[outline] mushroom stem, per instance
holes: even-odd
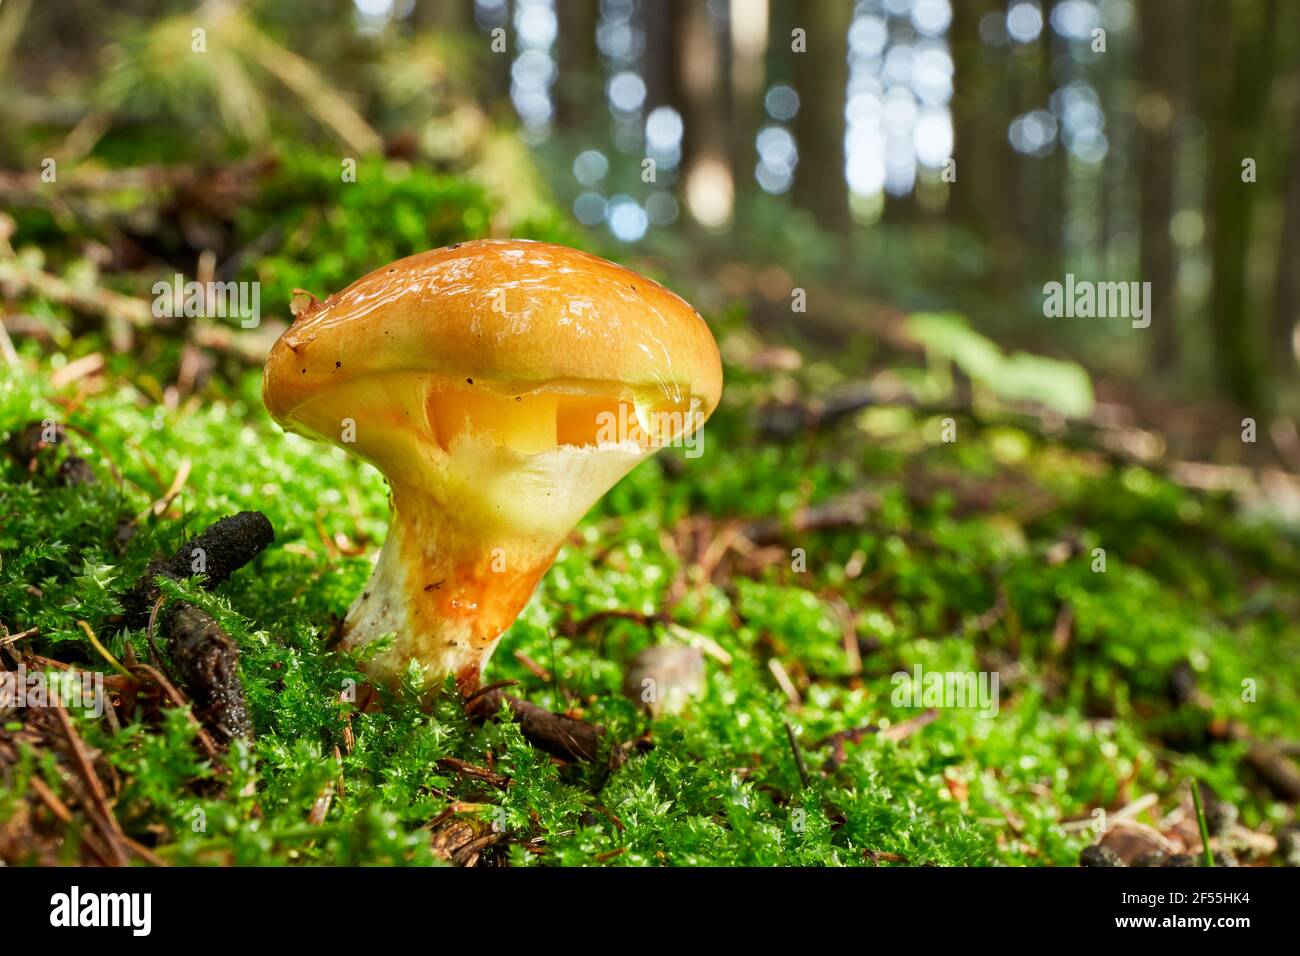
[[[482,672],[500,637],[524,607],[554,557],[561,541],[541,543],[527,539],[497,540],[467,540],[459,521],[443,504],[419,492],[395,494],[393,518],[369,584],[350,609],[344,625],[343,647],[356,650],[387,635],[395,635],[392,646],[376,655],[370,667],[395,683],[412,658],[420,662],[429,691],[436,692],[447,676],[454,675],[460,692],[469,693],[478,688]]]
[[[454,676],[462,694],[475,690],[500,637],[524,607],[574,525],[598,498],[644,456],[644,449],[634,444],[556,448],[544,453],[522,453],[486,439],[465,436],[448,453],[432,452],[440,479],[393,483],[390,529],[369,584],[351,608],[344,625],[343,647],[353,651],[388,635],[395,635],[391,645],[371,658],[367,668],[391,683],[398,682],[412,658],[420,663],[428,692],[436,692],[448,676]]]

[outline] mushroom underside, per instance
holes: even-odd
[[[383,423],[387,420],[404,428],[418,427],[425,439],[448,452],[458,440],[471,436],[527,453],[567,446],[586,447],[633,442],[648,448],[662,447],[695,430],[704,419],[700,401],[673,385],[631,386],[615,382],[575,380],[526,384],[504,383],[468,377],[462,382],[438,375],[407,372],[385,372],[359,376],[300,405],[287,416],[289,427],[299,426],[339,445],[339,424],[345,421]],[[360,445],[347,450],[366,452],[364,436],[343,443]]]
[[[417,660],[432,690],[453,674],[463,689],[474,688],[499,638],[523,608],[572,527],[604,493],[656,447],[690,430],[691,402],[651,401],[617,385],[559,383],[522,390],[468,379],[463,385],[427,375],[389,376],[356,379],[296,410],[294,419],[306,429],[341,444],[376,464],[390,478],[393,511],[389,532],[369,585],[349,611],[344,628],[344,647],[357,650],[383,637],[392,645],[369,660],[371,670],[393,680]],[[349,421],[355,426],[341,441],[329,433]]]

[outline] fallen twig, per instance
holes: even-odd
[[[107,844],[115,865],[124,866],[130,861],[122,844],[122,832],[109,804],[102,782],[95,772],[85,745],[64,708],[56,704],[52,709],[67,741],[73,762],[89,793],[89,800],[85,808],[87,814],[99,829]]]
[[[752,521],[740,528],[742,535],[755,545],[762,546],[777,544],[791,536],[810,532],[840,530],[862,527],[869,515],[878,505],[878,496],[870,492],[853,492],[823,503],[798,509],[788,519],[774,518],[765,518]]]
[[[1277,797],[1290,803],[1300,803],[1300,771],[1277,750],[1267,744],[1256,743],[1247,751],[1246,760]]]
[[[804,789],[810,787],[810,780],[807,768],[792,725],[787,720],[784,724],[790,746],[794,756],[796,767]]]
[[[764,437],[779,440],[787,440],[803,433],[812,432],[829,427],[859,411],[877,404],[879,400],[869,385],[849,386],[825,398],[768,405],[759,410],[758,416],[759,430]]]
[[[147,679],[157,684],[163,692],[175,705],[188,713],[191,721],[196,725],[198,741],[205,753],[213,762],[219,773],[223,766],[219,761],[220,750],[211,736],[190,707],[190,702],[158,669],[138,662],[132,669],[143,673]]]
[[[832,753],[824,767],[829,770],[836,769],[848,759],[846,747],[847,743],[859,743],[868,736],[875,735],[897,742],[901,741],[912,735],[925,726],[937,719],[939,713],[936,708],[930,708],[917,716],[901,722],[883,730],[874,724],[837,732],[819,742],[818,747],[822,747],[828,744],[832,745]]]
[[[510,778],[485,768],[476,766],[458,758],[446,757],[437,761],[438,768],[466,777],[482,781],[498,789],[506,789],[510,783]]]
[[[494,689],[475,695],[468,709],[477,716],[488,717],[499,712],[502,702],[506,703],[520,724],[520,728],[525,738],[544,751],[568,760],[596,761],[605,729],[565,715],[553,713],[543,708]]]
[[[39,627],[32,627],[14,634],[6,634],[0,638],[0,646],[7,646],[39,633]]]
[[[247,511],[221,519],[184,545],[168,559],[151,562],[135,588],[122,599],[129,626],[143,627],[147,622],[150,611],[162,593],[155,579],[160,576],[181,580],[197,574],[205,590],[211,590],[227,580],[234,572],[248,563],[274,541],[274,531],[268,519],[259,512]]]
[[[275,537],[269,521],[260,512],[243,512],[217,521],[167,559],[152,561],[135,587],[122,600],[129,626],[146,627],[151,647],[155,620],[161,620],[180,682],[195,705],[196,714],[216,743],[225,745],[237,737],[252,738],[252,729],[238,668],[239,652],[236,644],[213,617],[189,602],[179,601],[159,615],[164,596],[157,578],[181,579],[197,574],[205,590],[214,588],[260,553]]]
[[[219,744],[226,744],[237,737],[251,738],[253,733],[238,669],[239,651],[234,641],[209,614],[187,602],[179,601],[169,608],[165,623],[173,662],[184,686],[194,703],[198,716]]]

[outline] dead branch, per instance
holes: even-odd
[[[234,641],[209,614],[187,602],[179,601],[169,608],[165,623],[172,660],[186,691],[194,703],[197,715],[219,744],[227,744],[236,737],[252,738],[253,732],[238,668],[239,650]]]
[[[129,626],[142,627],[146,624],[151,610],[162,594],[156,580],[159,576],[179,580],[198,575],[205,590],[211,590],[223,583],[237,570],[247,564],[274,541],[274,531],[268,519],[259,512],[245,511],[221,519],[182,546],[168,558],[151,562],[137,585],[122,599]]]
[[[841,530],[861,527],[866,522],[868,515],[878,507],[879,499],[875,493],[861,491],[849,493],[820,504],[799,509],[787,519],[775,518],[764,518],[751,521],[741,528],[742,535],[756,546],[774,545],[792,536],[812,532]]]
[[[467,709],[475,716],[486,718],[499,712],[503,702],[507,704],[518,722],[525,738],[540,749],[567,760],[596,761],[605,729],[562,714],[553,713],[541,707],[504,693],[500,690],[490,690],[472,698]]]
[[[824,765],[825,770],[834,770],[848,760],[846,745],[850,743],[859,743],[868,736],[875,735],[897,742],[904,740],[938,718],[938,709],[930,708],[919,715],[897,724],[883,730],[875,725],[868,725],[834,733],[817,744],[819,748],[828,745],[832,745],[832,753]]]

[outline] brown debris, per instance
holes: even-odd
[[[112,865],[125,866],[129,861],[121,828],[114,815],[103,784],[95,770],[89,753],[63,706],[54,706],[52,711],[60,726],[66,740],[73,764],[90,799],[83,801],[83,807],[102,836],[107,847]]]
[[[474,867],[481,861],[483,852],[504,839],[505,835],[494,831],[481,819],[472,816],[452,817],[436,824],[432,829],[430,843],[434,856],[460,867]]]
[[[151,562],[134,589],[122,598],[129,626],[144,627],[152,608],[162,593],[155,579],[160,576],[181,580],[197,574],[205,590],[211,590],[223,583],[237,570],[250,562],[274,541],[274,530],[264,515],[255,511],[245,511],[221,519],[184,544],[170,557]]]
[[[464,777],[481,781],[501,790],[506,789],[510,783],[510,778],[495,772],[487,768],[480,767],[463,760],[452,757],[447,757],[438,760],[436,765],[441,770],[457,774]]]
[[[15,431],[9,439],[8,446],[9,453],[22,470],[32,477],[48,481],[52,470],[55,483],[64,487],[94,483],[96,477],[87,460],[75,454],[69,441],[64,426],[52,421],[33,421]],[[60,446],[66,447],[69,451],[60,463],[54,464]]]
[[[863,851],[864,858],[868,860],[875,866],[879,866],[880,862],[908,863],[908,857],[896,853],[883,851],[877,851],[867,847]]]
[[[506,694],[498,689],[488,689],[475,695],[467,701],[467,710],[473,715],[484,718],[494,716],[505,702],[520,725],[521,732],[529,742],[548,753],[566,760],[596,761],[604,729],[581,720],[555,713],[521,699]]]
[[[125,866],[133,855],[150,862],[151,853],[125,837],[112,809],[121,782],[113,768],[80,736],[75,723],[61,705],[15,712],[23,721],[21,728],[0,729],[0,779],[9,780],[9,770],[18,760],[21,749],[43,751],[54,758],[26,779],[26,799],[16,801],[8,818],[0,822],[0,865],[32,864],[54,866],[75,862],[87,865]],[[77,855],[69,856],[70,837],[75,840]],[[9,721],[10,715],[0,711],[0,716]]]
[[[209,614],[187,602],[179,601],[168,609],[165,626],[168,633],[172,659],[183,686],[194,703],[196,714],[219,745],[227,744],[236,737],[252,738],[253,732],[238,668],[239,654],[237,645]]]
[[[859,743],[868,736],[877,735],[896,742],[904,740],[938,718],[939,714],[938,709],[930,708],[917,716],[901,722],[883,730],[874,724],[835,733],[816,744],[819,748],[830,744],[833,752],[824,765],[826,770],[835,770],[848,760],[846,745],[850,743]]]
[[[8,442],[8,449],[11,456],[21,468],[33,475],[39,468],[52,462],[57,447],[66,441],[66,432],[62,425],[55,423],[48,426],[43,421],[34,421],[14,431]]]
[[[655,715],[680,713],[687,708],[691,700],[703,696],[706,686],[706,671],[702,652],[698,648],[672,644],[656,644],[645,649],[636,655],[625,671],[623,689],[626,696]]]
[[[1295,765],[1276,749],[1264,743],[1254,743],[1246,754],[1246,761],[1265,783],[1278,799],[1291,803],[1300,803],[1300,774]]]
[[[204,589],[213,589],[254,558],[274,540],[274,530],[261,512],[246,511],[221,519],[181,547],[172,557],[152,561],[134,588],[122,599],[128,626],[147,628],[152,649],[155,622],[161,623],[181,686],[194,703],[195,713],[205,730],[203,743],[213,757],[217,746],[224,746],[237,737],[251,739],[253,732],[238,668],[239,653],[237,644],[209,614],[189,602],[179,601],[163,610],[164,596],[157,578],[183,579],[197,574]],[[152,679],[166,681],[156,668],[146,668]],[[169,696],[180,697],[169,684],[165,685]]]
[[[878,496],[870,492],[852,492],[818,505],[801,508],[786,520],[779,518],[765,518],[752,521],[742,527],[741,532],[753,545],[763,546],[777,544],[791,536],[812,532],[842,530],[862,527],[870,513],[878,507]]]

